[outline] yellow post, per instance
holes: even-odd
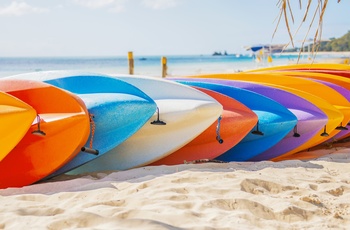
[[[162,71],[162,78],[165,78],[167,74],[167,59],[166,57],[162,57],[161,59]]]
[[[128,52],[128,56],[129,68],[129,73],[130,75],[134,74],[134,65],[133,52]]]

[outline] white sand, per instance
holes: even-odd
[[[323,158],[311,161],[297,161],[242,163],[211,163],[148,167],[119,172],[98,173],[73,177],[64,175],[45,183],[20,188],[0,190],[0,229],[11,229],[144,229],[319,229],[350,229],[350,148],[343,147],[315,150],[323,153]]]

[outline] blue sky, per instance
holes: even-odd
[[[244,46],[264,43],[288,43],[289,37],[284,22],[281,23],[274,38],[272,36],[277,24],[276,19],[279,15],[278,0],[147,0],[26,0],[21,1],[1,0],[0,5],[0,56],[4,57],[15,56],[115,56],[126,55],[128,51],[133,51],[135,56],[140,55],[171,55],[194,54],[210,54],[216,51],[226,51],[230,53],[244,53]],[[350,1],[343,0],[339,3],[335,0],[330,0],[324,18],[322,34],[324,39],[343,36],[350,28]],[[313,37],[314,27],[312,28],[310,36],[306,36],[312,14],[295,36],[295,41]],[[305,6],[300,10],[297,5],[293,7],[295,22],[291,27],[291,31],[296,31],[304,14]],[[313,4],[312,12],[316,9]]]

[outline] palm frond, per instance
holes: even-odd
[[[328,4],[328,0],[316,0],[319,1],[315,5],[315,9],[312,9],[312,0],[307,0],[305,12],[303,17],[293,36],[291,29],[291,23],[294,24],[296,19],[295,19],[293,14],[294,10],[291,5],[289,0],[278,0],[277,5],[280,10],[277,24],[273,34],[273,38],[280,24],[282,17],[284,18],[285,26],[287,30],[290,40],[289,44],[291,44],[294,48],[294,38],[295,36],[306,21],[310,13],[312,16],[309,26],[303,41],[302,42],[302,47],[304,47],[304,44],[314,24],[317,23],[317,26],[314,32],[313,40],[314,44],[312,48],[312,54],[314,55],[315,52],[317,52],[319,45],[319,41],[321,41],[322,33],[323,18]],[[299,10],[301,10],[303,6],[303,1],[299,0]],[[337,3],[341,3],[341,0],[338,0]],[[299,56],[300,58],[300,53]]]

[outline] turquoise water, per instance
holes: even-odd
[[[10,76],[16,74],[38,71],[61,70],[76,70],[109,74],[111,73],[118,74],[116,73],[126,74],[129,72],[128,67],[128,61],[127,56],[120,57],[31,57],[0,57],[0,77]],[[264,60],[258,63],[255,58],[250,55],[243,55],[239,56],[231,55],[224,56],[200,55],[192,55],[190,56],[166,56],[168,69],[166,73],[170,76],[176,76],[196,74],[222,72],[232,72],[245,70],[274,65],[288,64],[297,60],[297,55],[272,56],[273,60],[271,64]],[[134,56],[134,74],[138,74],[154,76],[161,76],[162,71],[161,62],[161,56]]]

